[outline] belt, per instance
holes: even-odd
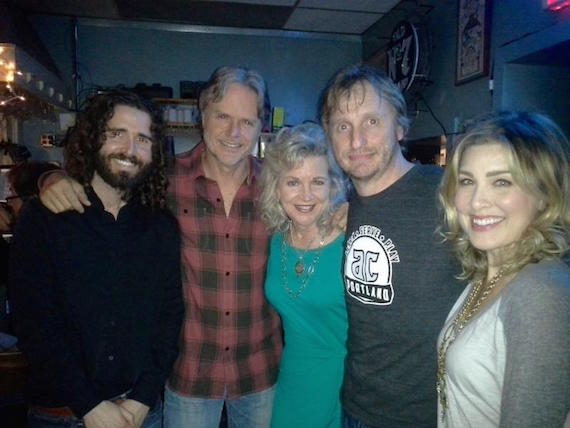
[[[59,418],[75,418],[73,411],[68,407],[55,407],[53,408],[49,407],[45,407],[34,405],[30,405],[29,409],[31,413]]]
[[[72,410],[68,406],[62,407],[46,407],[34,405],[30,405],[30,411],[33,413],[48,416],[55,417],[72,418],[76,418],[76,417]],[[119,405],[125,401],[127,397],[131,390],[127,391],[111,398],[108,400],[118,405]]]
[[[29,406],[31,412],[37,414],[53,417],[60,418],[76,418],[76,417],[72,410],[68,406],[62,407],[46,407],[34,405]],[[125,393],[118,396],[120,398],[116,398],[109,400],[118,405],[119,405],[125,401],[127,393]],[[150,412],[157,408],[160,403],[160,398],[155,405],[148,411]]]

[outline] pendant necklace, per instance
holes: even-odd
[[[310,249],[318,235],[315,235],[308,245],[306,249],[305,249],[299,254],[293,244],[293,237],[291,228],[289,228],[290,236],[291,247],[297,252],[297,260],[294,266],[294,270],[297,276],[297,277],[301,277],[305,272],[304,258],[308,251]],[[285,235],[284,238],[285,241]]]
[[[441,418],[443,423],[448,405],[446,378],[447,373],[446,366],[446,357],[449,348],[485,301],[500,279],[504,276],[505,271],[502,267],[495,276],[484,286],[483,280],[480,280],[475,283],[463,306],[451,324],[446,330],[444,334],[438,350],[437,361],[437,378],[436,387],[439,397],[441,408]]]
[[[290,289],[287,278],[287,247],[285,233],[282,240],[281,253],[282,279],[282,284],[286,292],[294,299],[298,298],[307,286],[310,278],[314,272],[318,263],[321,249],[324,244],[324,238],[320,239],[318,248],[314,253],[311,263],[307,268],[305,267],[304,258],[318,235],[313,238],[307,247],[298,258],[294,265],[294,271],[297,277],[301,282],[301,286],[296,290]],[[290,231],[291,247],[294,251],[292,235]]]

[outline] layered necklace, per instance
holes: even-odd
[[[471,291],[465,301],[461,309],[443,335],[442,341],[438,350],[437,363],[437,379],[436,386],[439,397],[441,408],[441,417],[443,422],[448,405],[448,400],[446,388],[446,377],[447,373],[446,368],[446,357],[448,350],[465,327],[488,297],[499,281],[504,275],[505,271],[501,267],[496,275],[492,277],[485,287],[484,281],[480,280],[475,283]]]
[[[304,250],[297,254],[297,260],[294,265],[294,270],[297,279],[301,281],[301,285],[297,290],[293,290],[288,284],[287,265],[288,267],[286,237],[284,233],[283,237],[281,249],[282,285],[289,296],[296,300],[299,297],[307,286],[310,278],[313,274],[318,263],[321,249],[324,243],[324,238],[320,238],[318,249],[314,252],[312,260],[309,266],[305,266],[305,256],[319,235],[315,235]],[[292,248],[295,250],[291,228],[289,228],[289,235]]]

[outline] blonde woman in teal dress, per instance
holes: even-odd
[[[275,428],[320,428],[341,426],[340,390],[343,376],[346,350],[347,318],[341,272],[344,234],[330,223],[333,213],[344,200],[345,181],[333,157],[324,133],[317,124],[305,124],[281,130],[274,142],[266,148],[262,177],[262,218],[273,233],[271,241],[265,289],[267,298],[281,316],[285,343],[276,388],[271,426]]]

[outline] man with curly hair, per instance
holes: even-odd
[[[29,426],[141,427],[161,426],[161,391],[177,354],[177,344],[183,312],[180,271],[180,239],[176,220],[165,208],[167,183],[162,145],[162,120],[160,114],[150,103],[131,93],[117,91],[93,96],[65,140],[65,170],[84,190],[89,201],[82,215],[76,212],[55,215],[34,199],[23,210],[14,234],[9,280],[13,291],[16,329],[29,363]]]

